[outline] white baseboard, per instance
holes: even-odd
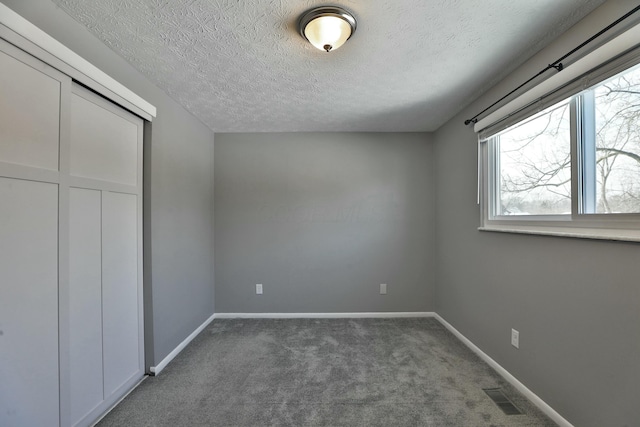
[[[206,327],[215,319],[254,318],[275,319],[298,318],[400,318],[423,317],[433,317],[437,314],[433,312],[362,312],[358,313],[218,313],[214,314],[195,330],[157,365],[149,368],[152,375],[157,375]]]
[[[283,319],[306,318],[326,319],[349,318],[411,318],[419,317],[423,318],[430,317],[436,318],[440,322],[462,342],[535,405],[544,413],[561,427],[574,427],[574,426],[505,369],[439,315],[434,312],[355,312],[353,313],[217,313],[212,315],[157,365],[150,368],[152,374],[157,375],[203,330],[215,319],[233,319],[237,318],[252,319]]]
[[[319,319],[330,318],[401,318],[424,317],[435,317],[437,313],[431,312],[356,312],[354,313],[216,313],[214,318],[221,319],[232,319],[236,318],[255,319],[281,319],[304,318],[315,318]]]
[[[506,380],[544,413],[561,427],[575,427],[551,407],[516,378],[461,333],[436,313],[434,317],[439,321],[461,341]]]
[[[155,366],[150,366],[150,372],[154,375],[158,375],[179,353],[205,328],[215,319],[216,315],[214,313],[202,324],[195,330],[182,342],[170,353],[159,363]]]

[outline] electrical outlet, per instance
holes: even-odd
[[[260,295],[263,294],[263,285],[261,284],[256,284],[256,294]]]
[[[519,331],[512,329],[511,334],[511,343],[514,347],[519,349]]]
[[[387,294],[387,284],[380,284],[380,294],[385,295],[383,294]]]

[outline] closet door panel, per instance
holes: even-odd
[[[125,118],[123,114],[116,114],[115,109],[103,107],[104,101],[96,103],[92,101],[95,95],[82,93],[83,97],[73,92],[71,102],[71,114],[70,169],[71,175],[130,185],[137,186],[138,158],[138,125]]]
[[[59,421],[58,330],[58,186],[54,184],[7,178],[0,178],[0,290],[0,426],[57,426]]]
[[[53,170],[58,170],[60,106],[60,82],[38,69],[32,67],[0,51],[0,68],[2,76],[0,80],[0,161]]]
[[[142,375],[140,363],[139,307],[138,280],[138,229],[137,196],[130,194],[103,192],[102,206],[103,218],[102,228],[103,242],[103,287],[102,291],[103,311],[104,382],[104,392],[107,397],[135,375]]]
[[[101,191],[71,188],[69,198],[69,234],[69,346],[70,382],[70,414],[72,423],[79,421],[103,401],[102,337],[102,264]]]

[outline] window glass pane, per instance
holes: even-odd
[[[571,214],[571,191],[570,106],[569,100],[565,100],[532,117],[509,128],[494,138],[496,161],[495,167],[496,177],[496,199],[494,203],[494,215],[538,215]]]
[[[617,76],[594,88],[595,98],[596,166],[595,170],[596,190],[596,213],[640,213],[640,67],[636,67]]]

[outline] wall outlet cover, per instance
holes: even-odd
[[[519,349],[519,331],[512,329],[511,332],[511,343],[514,347]]]
[[[256,284],[256,294],[260,295],[263,294],[263,285],[261,284]]]

